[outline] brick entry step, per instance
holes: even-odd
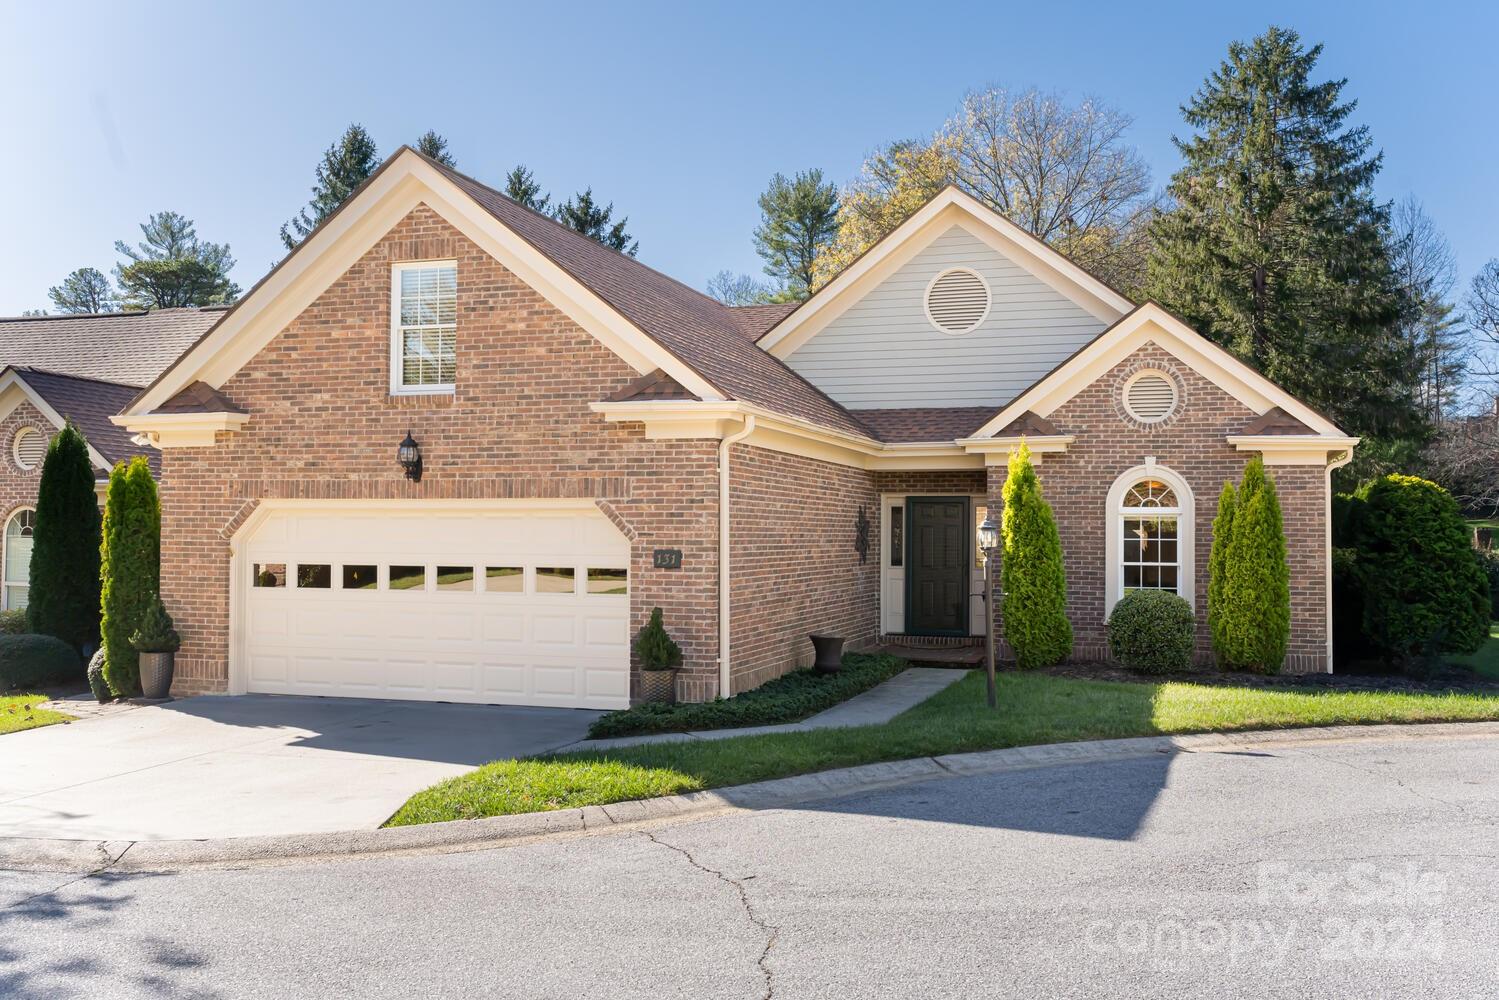
[[[913,666],[972,668],[984,665],[985,652],[982,645],[918,645],[897,636],[885,636],[881,642],[866,651],[873,653],[890,655],[906,660]]]

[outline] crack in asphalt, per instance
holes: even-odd
[[[1303,747],[1295,749],[1302,754],[1323,761],[1340,765],[1393,783],[1398,787],[1418,798],[1454,809],[1465,817],[1470,817],[1467,808],[1462,804],[1427,794],[1409,785],[1394,773],[1380,771],[1349,761],[1314,752]]]
[[[103,841],[95,848],[105,855],[105,863],[99,867],[88,871],[51,888],[34,893],[1,907],[0,911],[9,911],[23,907],[35,900],[59,893],[70,887],[105,873],[118,864],[137,842],[132,840],[118,855],[111,859],[104,850]]]
[[[741,906],[750,922],[766,935],[766,941],[757,961],[757,966],[764,977],[765,989],[762,1000],[772,1000],[775,989],[773,972],[769,964],[770,953],[778,939],[780,926],[769,923],[757,913],[741,880],[730,877],[721,871],[709,867],[699,862],[689,850],[658,838],[654,833],[645,831],[644,835],[653,843],[671,850],[682,856],[694,868],[712,876],[734,888],[738,895]]]

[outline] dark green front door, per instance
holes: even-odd
[[[970,547],[973,532],[967,497],[907,498],[907,588],[906,631],[911,634],[934,635],[967,635],[969,631]]]

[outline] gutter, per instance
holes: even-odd
[[[756,425],[756,414],[746,414],[739,430],[720,441],[718,460],[719,484],[719,615],[719,697],[726,698],[730,696],[730,551],[730,481],[729,458],[731,446],[752,434]]]

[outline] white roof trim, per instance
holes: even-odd
[[[66,418],[47,402],[24,378],[22,374],[11,368],[6,368],[0,376],[0,421],[13,413],[22,396],[29,401],[59,430],[65,426]],[[86,440],[89,457],[96,467],[105,470],[111,470],[113,465]]]
[[[1010,402],[972,436],[976,438],[994,435],[1028,409],[1045,418],[1146,343],[1155,343],[1260,415],[1277,405],[1313,430],[1318,436],[1337,439],[1330,446],[1349,439],[1336,425],[1182,322],[1156,303],[1148,302],[1107,330],[1054,371]]]
[[[1013,222],[956,187],[950,185],[756,341],[760,347],[783,360],[954,224],[960,226],[1105,323],[1113,323],[1134,308],[1134,303]]]
[[[722,394],[689,366],[625,318],[599,296],[504,225],[417,153],[403,149],[358,195],[303,244],[126,410],[127,415],[149,412],[198,379],[217,389],[259,352],[417,205],[424,204],[512,271],[642,375],[660,367],[691,392],[705,399],[722,399]]]

